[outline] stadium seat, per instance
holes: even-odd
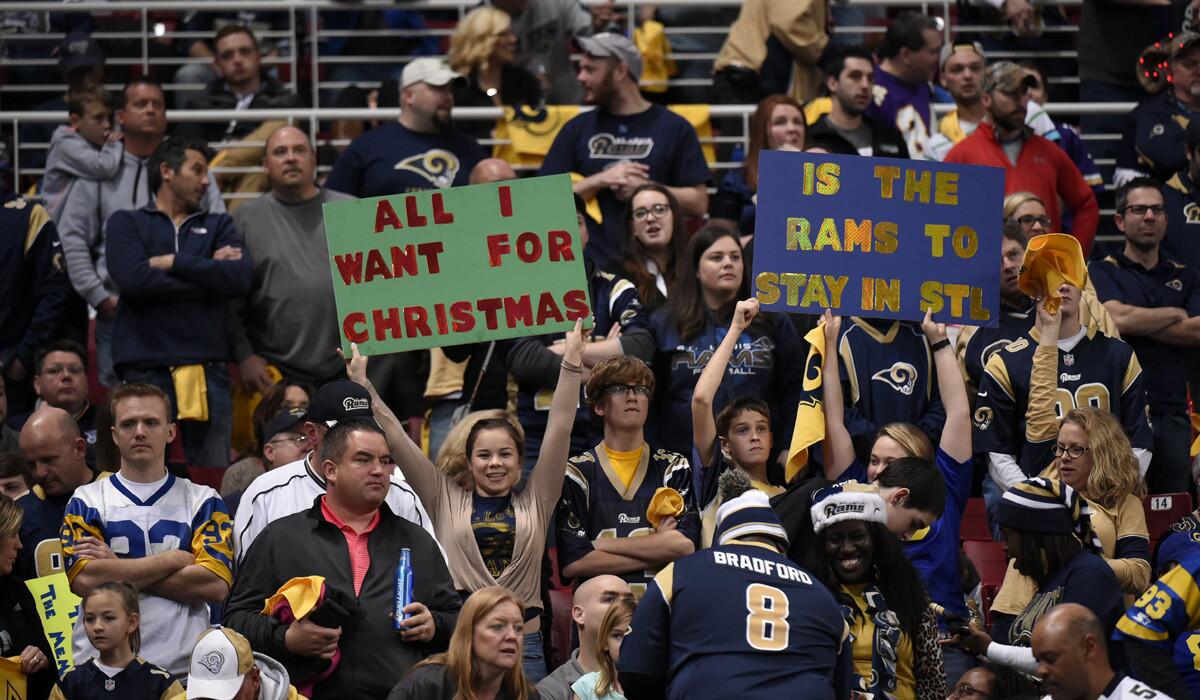
[[[1155,543],[1161,539],[1172,523],[1191,512],[1193,508],[1192,500],[1189,493],[1182,493],[1160,494],[1142,497],[1152,551]]]
[[[960,539],[964,542],[976,541],[981,542],[989,542],[993,540],[988,521],[985,503],[982,498],[969,498],[963,515],[960,532]]]
[[[549,592],[553,613],[553,623],[549,634],[551,651],[551,658],[547,660],[547,668],[551,670],[556,669],[568,659],[572,650],[572,643],[571,638],[573,593],[572,589],[554,588]]]
[[[989,536],[988,541],[966,541],[962,544],[965,553],[975,566],[981,580],[981,590],[985,622],[989,627],[991,623],[990,606],[1003,582],[1007,566],[1007,560],[1002,544],[992,541]]]

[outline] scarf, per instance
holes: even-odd
[[[855,674],[855,686],[858,691],[868,693],[868,697],[892,699],[896,697],[897,681],[898,652],[902,633],[897,616],[888,608],[884,596],[876,584],[871,583],[862,588],[862,597],[866,606],[866,617],[874,626],[872,645],[871,678],[865,678]],[[854,617],[859,612],[852,600],[842,605],[843,615],[850,627],[854,628]],[[852,646],[855,640],[851,637]]]

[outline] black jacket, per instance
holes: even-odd
[[[31,700],[43,700],[48,697],[56,678],[53,653],[47,641],[37,609],[37,603],[23,581],[14,576],[0,576],[0,656],[7,657],[19,656],[27,646],[36,646],[52,663],[28,678],[27,697]]]
[[[422,528],[394,515],[388,508],[380,508],[380,521],[367,540],[371,563],[356,601],[366,616],[342,626],[340,664],[330,677],[315,684],[314,699],[384,698],[409,669],[426,656],[447,649],[461,604],[437,542]],[[256,651],[267,654],[284,664],[292,678],[301,682],[314,677],[311,661],[290,654],[284,642],[287,625],[260,613],[266,600],[292,577],[324,575],[327,587],[353,598],[353,585],[348,547],[343,533],[323,517],[319,497],[311,509],[273,521],[256,539],[239,566],[225,613],[225,624],[243,633]],[[414,576],[414,599],[430,608],[437,628],[434,638],[427,644],[405,643],[392,628],[391,613],[395,572],[401,548],[411,548]]]
[[[262,122],[254,119],[224,123],[185,123],[179,126],[175,133],[179,136],[201,138],[208,141],[219,141],[223,139],[238,139],[258,128]],[[248,109],[284,109],[304,106],[298,97],[276,79],[264,75],[260,89],[251,100]],[[187,110],[231,110],[237,107],[237,97],[229,90],[223,78],[217,78],[209,83],[201,94],[188,100],[186,106]]]
[[[388,696],[388,700],[453,700],[457,695],[457,684],[448,671],[448,667],[443,664],[431,664],[415,670],[396,686]],[[514,696],[503,686],[497,695],[497,700],[513,700]],[[528,700],[538,700],[539,694],[534,687],[530,686]]]
[[[838,132],[828,121],[828,114],[824,114],[808,128],[805,142],[808,147],[820,147],[832,153],[852,155],[860,155],[853,144]],[[863,115],[864,123],[871,127],[873,157],[910,158],[903,135],[897,129],[873,120]]]

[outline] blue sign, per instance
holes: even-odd
[[[767,311],[818,313],[829,307],[836,315],[917,320],[931,307],[936,321],[990,327],[998,323],[1004,187],[1004,172],[998,168],[911,160],[763,150],[759,162],[759,183],[754,244],[754,294]]]

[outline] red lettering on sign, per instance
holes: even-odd
[[[572,261],[575,259],[571,247],[571,236],[567,231],[559,230],[553,230],[548,232],[548,249],[550,260],[554,262],[561,260]]]
[[[418,204],[416,196],[408,196],[405,198],[406,218],[409,227],[419,227],[427,225],[427,218],[421,215],[418,211]]]
[[[516,243],[517,254],[521,261],[527,263],[532,263],[537,261],[541,257],[542,251],[542,244],[540,238],[535,234],[531,232],[524,232],[518,236]]]
[[[427,270],[430,274],[436,274],[440,272],[440,267],[438,255],[444,252],[444,246],[441,241],[422,243],[417,246],[417,252],[425,258]]]
[[[380,233],[385,226],[390,226],[395,229],[399,229],[403,228],[399,218],[390,203],[387,199],[381,199],[377,204],[377,208],[375,228],[375,233]]]
[[[467,332],[472,330],[475,326],[475,317],[472,311],[471,303],[467,301],[458,301],[450,305],[450,314],[453,320],[453,328],[455,332]]]
[[[540,297],[538,308],[537,321],[537,325],[543,325],[548,317],[556,321],[561,322],[564,320],[552,293],[548,292],[543,292]]]
[[[402,338],[399,309],[393,307],[386,310],[378,309],[372,310],[372,317],[374,328],[374,336],[377,341],[385,340],[389,335],[393,339],[397,339]]]
[[[518,321],[523,322],[526,327],[533,325],[533,314],[529,295],[524,295],[519,298],[505,297],[503,300],[503,304],[507,327],[511,329],[516,327]]]
[[[571,321],[588,318],[590,314],[585,291],[583,290],[570,290],[564,296],[564,303],[568,310],[567,319]]]
[[[367,252],[367,260],[366,271],[364,277],[364,281],[368,283],[372,281],[376,276],[386,279],[391,279],[392,275],[383,258],[382,254],[377,250],[373,249]]]
[[[362,274],[362,261],[363,255],[361,251],[351,254],[335,255],[335,263],[343,280],[343,284],[347,286],[361,282]]]
[[[353,343],[361,343],[369,340],[369,334],[365,328],[366,324],[366,317],[364,313],[360,312],[354,312],[347,315],[343,322],[343,332],[345,337]],[[365,327],[360,329],[360,326]]]
[[[502,302],[500,298],[486,298],[477,300],[477,306],[485,315],[485,325],[488,330],[495,330],[498,328],[497,315],[497,311],[502,307]]]
[[[454,222],[454,216],[452,212],[448,212],[444,210],[443,197],[442,193],[436,193],[432,195],[433,213],[434,224],[449,224]]]
[[[511,217],[513,214],[512,207],[510,186],[504,185],[498,188],[499,201],[500,205],[500,209],[502,217]]]
[[[418,306],[412,306],[404,308],[405,326],[405,332],[408,338],[414,338],[420,336],[428,336],[432,334],[427,319],[427,312],[425,308]]]
[[[414,253],[414,246],[408,245],[402,248],[398,246],[392,246],[390,250],[392,262],[392,274],[396,276],[402,276],[406,274],[410,276],[418,274],[418,269],[416,256]]]
[[[489,263],[490,267],[501,267],[501,257],[511,251],[511,247],[508,242],[508,234],[492,234],[488,235],[487,240]]]

